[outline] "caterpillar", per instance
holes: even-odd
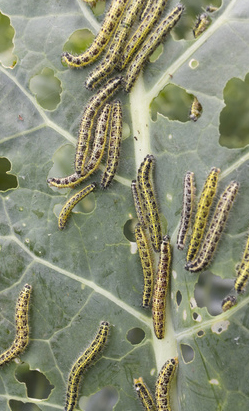
[[[233,204],[239,188],[239,183],[233,180],[226,188],[219,200],[217,205],[212,219],[207,232],[200,249],[199,253],[195,259],[190,261],[186,265],[186,269],[192,272],[197,272],[202,270],[208,266],[212,260],[214,254],[220,238],[223,231],[230,211]]]
[[[127,69],[127,72],[124,81],[124,88],[126,92],[130,92],[139,74],[142,69],[148,58],[179,20],[184,10],[184,6],[179,3],[171,12],[166,18],[161,21],[161,22],[154,30],[143,44],[141,48],[133,58]]]
[[[152,244],[154,251],[159,252],[162,239],[162,232],[157,203],[154,191],[151,180],[151,174],[155,159],[153,155],[147,155],[144,160],[141,164],[138,170],[138,174],[137,178],[139,190],[141,195],[142,202],[145,212],[146,219],[150,234]]]
[[[140,224],[137,224],[135,228],[135,237],[138,248],[140,258],[143,271],[144,283],[142,305],[144,308],[148,308],[150,304],[152,298],[153,286],[154,273],[153,264],[153,260],[150,245],[147,237],[145,232],[143,228]]]
[[[228,296],[227,297],[223,299],[222,304],[222,308],[223,312],[225,312],[232,308],[235,304],[236,306],[237,301],[235,296],[230,295]]]
[[[29,341],[29,334],[28,315],[29,305],[32,288],[32,285],[25,284],[19,295],[16,305],[15,318],[15,323],[16,329],[15,338],[11,346],[4,352],[0,356],[0,366],[5,364],[15,358],[23,352],[27,346]]]
[[[144,211],[140,193],[139,192],[137,185],[137,181],[136,180],[132,180],[131,188],[136,212],[139,223],[144,227],[146,227],[145,215],[145,211]]]
[[[108,322],[102,321],[99,329],[96,336],[88,348],[84,352],[76,361],[72,367],[68,377],[68,381],[66,397],[66,401],[64,411],[73,411],[77,403],[79,385],[81,376],[86,370],[95,360],[97,356],[104,348],[108,338],[110,329],[110,325]]]
[[[82,177],[79,174],[75,173],[69,176],[61,178],[50,178],[46,181],[52,186],[59,188],[63,188],[74,187],[79,184],[91,175],[98,168],[104,154],[107,136],[111,106],[108,104],[106,104],[97,121],[97,122],[91,155],[85,167],[85,173]]]
[[[190,228],[192,215],[193,214],[195,194],[195,190],[194,173],[189,171],[185,175],[184,179],[183,202],[182,212],[180,225],[177,238],[177,248],[181,250],[184,248],[189,228]]]
[[[210,24],[207,13],[203,13],[199,16],[198,16],[197,20],[193,29],[193,34],[195,38],[196,38],[206,30],[208,25]]]
[[[195,122],[197,121],[201,114],[202,108],[202,107],[197,98],[195,96],[191,106],[190,111],[189,118]]]
[[[84,188],[69,199],[63,207],[60,213],[58,220],[58,226],[61,230],[65,228],[65,225],[70,214],[72,210],[76,205],[76,204],[89,194],[96,188],[97,184],[95,183],[91,183],[91,184]]]
[[[213,167],[210,172],[207,178],[202,191],[200,199],[198,203],[192,234],[186,258],[188,262],[194,259],[199,249],[201,241],[203,237],[209,213],[217,188],[218,180],[218,176],[220,172],[220,169]]]
[[[242,291],[246,285],[249,275],[249,237],[248,237],[242,259],[237,269],[237,276],[234,287],[237,293],[241,293]]]
[[[81,55],[75,56],[70,53],[66,52],[62,53],[62,62],[65,62],[69,67],[73,68],[77,68],[82,67],[94,62],[102,52],[108,43],[123,13],[125,7],[128,0],[112,0],[110,7],[105,17],[100,30],[90,47],[83,53]]]
[[[207,6],[206,9],[206,11],[212,13],[218,10],[218,7],[211,6]]]
[[[152,305],[152,314],[154,330],[155,334],[158,339],[164,338],[165,328],[165,320],[166,298],[170,279],[171,257],[171,249],[169,237],[168,235],[164,236],[162,241],[159,260],[156,279],[154,286]]]
[[[121,85],[122,81],[122,77],[116,77],[111,79],[91,98],[84,111],[82,116],[78,134],[78,141],[76,149],[75,164],[75,169],[76,173],[80,174],[81,176],[85,174],[85,163],[88,155],[89,147],[93,125],[94,125],[94,121],[99,109],[101,108],[106,101],[108,99],[116,92]]]
[[[109,142],[108,151],[108,155],[106,165],[101,181],[101,186],[104,190],[109,186],[115,175],[118,166],[120,154],[120,149],[122,137],[122,109],[121,102],[118,100],[113,103],[111,122],[111,126]]]
[[[167,0],[155,0],[147,12],[145,17],[140,24],[131,38],[126,45],[118,64],[118,69],[123,70],[127,65],[136,51],[137,51],[140,45],[144,41],[148,34],[153,28],[159,19],[167,3]]]
[[[146,5],[140,17],[140,20],[143,20],[149,12],[153,4],[154,0],[147,0]]]
[[[106,104],[102,112],[99,117],[97,122],[94,141],[90,158],[87,163],[85,169],[86,175],[88,176],[94,172],[98,168],[103,156],[107,139],[108,128],[109,126],[109,121],[111,110],[111,104]]]
[[[159,374],[156,382],[155,393],[155,398],[157,409],[157,411],[171,411],[170,402],[170,398],[169,394],[171,382],[173,378],[176,368],[178,364],[178,359],[177,357],[173,357],[166,362],[162,368]]]
[[[103,59],[101,63],[95,67],[86,80],[85,84],[86,88],[91,90],[95,88],[97,84],[113,71],[118,62],[120,58],[121,53],[131,28],[140,10],[143,6],[144,0],[134,0],[129,3],[128,7],[125,11],[123,16],[119,24],[106,54]]]
[[[146,411],[156,411],[156,408],[152,395],[143,380],[141,376],[140,378],[136,379],[134,379],[134,387],[139,399],[140,399],[141,403]]]

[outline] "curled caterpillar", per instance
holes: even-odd
[[[28,312],[31,293],[32,289],[32,285],[25,284],[19,295],[16,305],[15,317],[15,321],[16,331],[15,338],[12,344],[9,349],[8,349],[0,355],[0,366],[7,363],[16,357],[24,351],[28,344],[29,340],[29,329]]]
[[[90,47],[83,53],[81,55],[75,56],[68,52],[62,53],[62,61],[66,63],[69,67],[73,68],[77,68],[82,67],[94,62],[102,52],[107,45],[123,13],[125,7],[128,0],[112,0],[110,7],[106,15],[101,28]]]
[[[64,229],[69,216],[71,212],[78,202],[80,201],[89,194],[95,189],[97,185],[96,183],[93,183],[84,188],[79,192],[72,196],[66,203],[63,207],[60,213],[58,220],[58,226],[60,230]]]

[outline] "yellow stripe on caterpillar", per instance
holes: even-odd
[[[122,15],[128,0],[112,0],[111,4],[102,24],[101,28],[90,47],[83,53],[81,55],[75,56],[68,52],[62,53],[62,62],[65,62],[69,67],[73,68],[77,68],[82,67],[94,62],[100,55],[107,45]]]
[[[147,225],[145,218],[146,218],[145,213],[145,211],[142,202],[141,196],[139,191],[137,182],[136,180],[132,180],[131,188],[132,192],[133,200],[134,200],[134,204],[138,220],[139,223],[144,227],[148,226]]]
[[[220,169],[213,167],[210,172],[207,178],[202,191],[198,204],[192,234],[190,241],[186,258],[188,262],[194,259],[199,249],[204,233],[210,209],[213,202],[214,197],[216,193],[218,181],[218,176],[220,172]]]
[[[210,23],[210,21],[208,18],[208,17],[207,13],[203,13],[199,16],[198,16],[197,20],[193,29],[193,34],[195,38],[199,37],[207,28]]]
[[[84,352],[76,361],[73,366],[70,372],[68,377],[68,381],[66,397],[66,401],[64,411],[73,411],[75,408],[77,403],[80,380],[82,375],[95,360],[99,353],[102,351],[106,344],[110,329],[110,325],[108,322],[102,321],[100,327],[96,336],[88,348]]]
[[[71,212],[78,202],[80,201],[89,194],[95,189],[97,185],[96,183],[93,183],[84,188],[79,192],[72,196],[66,203],[63,207],[60,213],[58,220],[58,226],[60,230],[64,229],[69,216]]]
[[[133,35],[129,40],[126,45],[118,64],[118,69],[123,70],[127,65],[132,58],[135,53],[158,21],[167,3],[167,0],[154,0],[147,13],[145,9],[145,16],[138,27]]]
[[[239,187],[239,183],[233,180],[226,188],[219,200],[217,205],[212,219],[205,237],[201,245],[200,250],[196,258],[188,262],[185,267],[188,270],[192,272],[197,272],[202,270],[206,268],[211,262],[227,220],[230,211],[235,199],[238,192]]]
[[[0,366],[5,364],[15,358],[23,352],[27,346],[29,341],[29,322],[28,315],[29,305],[32,288],[32,286],[25,284],[19,295],[16,305],[15,317],[15,321],[16,329],[15,338],[12,344],[9,349],[8,349],[0,355]]]
[[[239,264],[237,268],[237,278],[236,278],[234,287],[237,293],[241,293],[246,285],[247,282],[249,277],[249,237],[248,237],[244,251],[241,262]]]
[[[127,72],[124,81],[124,88],[126,92],[130,92],[142,69],[149,57],[163,40],[166,36],[176,24],[179,20],[184,10],[184,6],[179,3],[171,12],[166,18],[162,20],[160,24],[156,27],[133,58],[127,69]]]
[[[107,82],[90,100],[85,109],[82,116],[78,134],[78,140],[76,149],[75,162],[75,171],[82,176],[85,174],[85,168],[86,162],[88,155],[94,122],[99,110],[108,99],[118,90],[122,83],[122,77],[114,77]]]
[[[119,60],[126,41],[131,28],[134,22],[138,15],[139,11],[142,7],[145,0],[131,0],[120,21],[113,38],[109,46],[108,50],[101,63],[95,67],[93,71],[89,75],[85,83],[86,88],[91,90],[95,88],[103,79],[113,71]]]
[[[184,179],[183,202],[182,210],[181,219],[180,225],[177,238],[177,248],[181,250],[184,248],[188,232],[191,225],[191,221],[194,207],[195,194],[196,188],[195,189],[194,173],[189,171],[185,175]]]
[[[143,208],[144,208],[145,212],[146,219],[150,234],[152,244],[154,251],[159,252],[162,239],[162,232],[160,220],[159,215],[158,207],[155,194],[152,183],[152,169],[155,163],[155,159],[153,155],[147,155],[144,160],[141,164],[139,168],[137,177],[139,192],[141,196]]]
[[[225,297],[222,302],[222,308],[223,312],[225,312],[232,308],[232,307],[236,305],[237,301],[236,297],[232,295],[228,295],[230,296]]]
[[[170,280],[171,264],[171,249],[169,236],[167,235],[163,237],[161,246],[158,267],[157,271],[156,280],[154,286],[152,305],[152,314],[154,330],[155,334],[158,339],[164,338],[165,328],[166,306],[166,298],[168,290]]]
[[[170,402],[170,390],[171,382],[172,380],[178,364],[178,359],[177,357],[173,357],[166,362],[162,368],[159,374],[156,382],[155,393],[155,397],[157,409],[157,411],[171,411]]]
[[[120,100],[115,100],[112,107],[110,135],[109,139],[108,154],[106,165],[101,181],[101,187],[104,189],[108,188],[114,177],[116,173],[119,162],[120,154],[120,149],[122,138],[122,106]]]
[[[140,399],[141,403],[146,411],[156,411],[156,407],[154,402],[153,397],[149,390],[147,386],[144,382],[141,376],[140,378],[136,379],[134,379],[134,388],[137,394],[139,399]]]
[[[145,231],[141,225],[137,224],[135,228],[135,237],[138,248],[140,258],[143,272],[144,282],[142,305],[144,308],[148,308],[151,302],[153,290],[154,273],[152,253],[148,238],[147,237]]]

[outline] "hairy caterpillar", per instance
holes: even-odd
[[[66,52],[62,53],[62,61],[66,63],[70,67],[75,68],[82,67],[91,63],[95,61],[104,49],[108,43],[123,13],[125,7],[128,0],[112,0],[110,7],[105,17],[100,30],[90,47],[83,53],[81,55],[75,56],[70,53]]]
[[[232,181],[226,188],[219,200],[217,205],[211,222],[198,254],[194,260],[189,261],[186,265],[186,269],[192,272],[197,272],[202,270],[208,266],[212,260],[214,254],[220,238],[225,226],[229,213],[239,189],[239,185],[236,181]]]
[[[95,189],[97,185],[96,183],[93,183],[84,188],[79,192],[72,196],[66,203],[63,207],[60,213],[58,220],[58,226],[61,230],[65,228],[65,225],[70,214],[73,209],[79,201],[80,201],[89,194]]]
[[[173,358],[168,360],[164,365],[161,370],[159,374],[156,382],[155,393],[155,397],[157,409],[157,411],[171,411],[170,402],[170,397],[169,395],[171,382],[173,378],[176,368],[178,364],[178,359],[179,358],[175,357]]]
[[[201,241],[203,237],[209,213],[217,188],[218,180],[218,176],[220,172],[220,169],[213,167],[210,172],[207,178],[202,191],[201,196],[198,203],[192,234],[186,258],[187,262],[194,259],[199,249]]]
[[[148,308],[150,304],[152,296],[153,288],[154,273],[153,264],[153,260],[150,245],[148,239],[144,230],[140,224],[137,224],[135,228],[135,237],[138,248],[140,258],[143,271],[144,283],[143,296],[142,301],[142,305],[144,308]]]
[[[201,114],[202,108],[202,107],[197,98],[195,96],[191,106],[190,111],[189,118],[195,122],[197,121]]]
[[[132,180],[131,188],[134,202],[136,212],[139,223],[144,227],[146,227],[145,215],[145,211],[144,211],[140,193],[137,186],[137,182],[136,180]]]
[[[156,279],[154,286],[152,305],[152,314],[154,329],[155,334],[158,339],[164,338],[165,328],[165,320],[166,298],[170,279],[171,259],[171,249],[169,237],[168,235],[164,236],[162,241],[159,260]]]
[[[196,38],[206,30],[208,25],[210,24],[207,13],[203,13],[199,16],[198,16],[197,20],[193,29],[193,34],[195,38]]]
[[[119,60],[121,55],[124,44],[128,36],[130,30],[134,22],[137,17],[139,11],[143,5],[144,0],[132,0],[125,11],[119,24],[112,40],[109,46],[108,50],[101,63],[95,67],[93,71],[89,75],[85,83],[86,88],[91,90],[95,88],[97,84],[105,78],[109,74],[113,71]]]
[[[109,121],[111,110],[111,104],[106,104],[103,110],[98,119],[96,127],[92,150],[90,157],[86,165],[85,170],[87,177],[91,174],[98,168],[103,156],[107,139],[108,128],[109,126]]]
[[[78,141],[76,149],[75,164],[75,169],[76,173],[80,174],[81,176],[85,174],[85,163],[88,155],[89,147],[93,125],[94,125],[94,121],[99,109],[101,108],[106,101],[108,99],[116,92],[121,85],[122,81],[122,77],[116,77],[111,79],[91,98],[84,111],[82,116],[78,134]]]
[[[140,20],[143,20],[145,17],[149,12],[154,1],[155,0],[147,0],[145,7],[141,15]]]
[[[123,70],[127,65],[136,51],[137,51],[140,45],[145,39],[149,33],[155,25],[159,19],[166,5],[167,0],[155,0],[152,5],[145,17],[140,24],[131,38],[126,45],[121,57],[120,61],[118,65],[119,70]]]
[[[66,403],[63,411],[73,411],[75,407],[77,402],[79,385],[81,376],[86,370],[95,360],[97,356],[103,349],[107,341],[110,329],[110,326],[108,322],[102,321],[100,327],[96,336],[88,348],[84,352],[76,361],[73,366],[70,372],[68,377],[68,381],[66,397]]]
[[[243,256],[241,261],[237,268],[237,276],[234,287],[237,293],[241,293],[242,291],[246,285],[249,275],[249,237],[248,237]]]
[[[225,312],[232,308],[235,304],[236,306],[237,301],[235,296],[230,295],[228,296],[227,297],[223,299],[222,304],[222,308],[223,312]]]
[[[120,153],[120,149],[122,137],[122,109],[121,102],[118,100],[113,103],[111,119],[111,127],[110,134],[108,151],[108,155],[106,165],[101,181],[101,187],[105,189],[109,186],[115,175],[118,166]]]
[[[193,214],[195,194],[195,190],[194,173],[189,171],[185,175],[184,179],[183,202],[182,212],[180,225],[177,238],[177,248],[182,250],[184,248],[189,228],[190,228],[192,215]]]
[[[148,58],[153,52],[156,48],[175,25],[179,20],[184,10],[184,5],[178,4],[171,12],[154,30],[143,44],[141,48],[133,58],[127,69],[127,72],[124,81],[124,87],[126,92],[130,92],[139,74],[142,69]]]
[[[16,357],[24,351],[28,344],[29,340],[28,312],[31,292],[32,290],[32,286],[25,284],[19,295],[16,305],[15,318],[16,331],[15,338],[12,344],[9,349],[8,349],[0,355],[0,366],[7,363]]]
[[[104,153],[106,142],[108,130],[110,113],[111,107],[109,104],[106,104],[97,121],[94,140],[91,154],[89,159],[85,167],[85,173],[82,177],[79,174],[75,173],[67,177],[61,178],[50,178],[46,181],[51,185],[59,188],[63,188],[74,187],[79,184],[87,178],[98,168]]]
[[[141,403],[146,411],[156,411],[156,408],[152,395],[143,380],[141,376],[140,378],[136,379],[134,379],[134,387],[139,399],[140,399]]]
[[[138,175],[137,177],[138,185],[141,196],[143,207],[145,211],[145,214],[153,248],[157,252],[159,252],[162,239],[162,233],[160,220],[159,215],[158,208],[155,195],[151,180],[151,174],[155,159],[153,155],[147,155],[144,160],[141,164],[138,170]]]

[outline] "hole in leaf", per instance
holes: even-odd
[[[39,104],[45,109],[49,110],[53,110],[57,107],[60,102],[62,89],[61,86],[61,82],[54,74],[53,70],[45,67],[40,73],[31,78],[29,85],[31,92],[36,95],[36,99]]]
[[[220,128],[219,128],[221,136],[219,141],[220,145],[229,148],[238,148],[245,147],[249,142],[249,74],[247,74],[244,81],[238,78],[234,78],[228,81],[224,89],[224,100],[226,105],[220,113]]]
[[[201,338],[201,337],[205,335],[204,331],[202,330],[201,330],[197,332],[197,336]]]
[[[81,29],[83,30],[77,30],[70,36],[68,40],[65,44],[63,48],[63,51],[67,51],[75,55],[83,53],[91,44],[94,38],[93,34],[90,30],[86,29]]]
[[[176,301],[178,306],[180,306],[180,305],[182,301],[182,295],[180,291],[178,290],[176,294]]]
[[[17,177],[12,174],[9,174],[8,172],[11,168],[11,164],[9,160],[7,158],[3,157],[1,158],[0,159],[0,191],[6,191],[10,189],[16,188],[18,186]]]
[[[30,370],[28,364],[24,363],[19,366],[18,367],[15,374],[18,381],[26,383],[27,389],[27,393],[28,397],[33,398],[40,399],[44,399],[48,398],[54,386],[50,384],[49,380],[45,376],[45,375],[40,372],[36,370]]]
[[[149,61],[153,63],[154,62],[159,58],[163,51],[163,44],[160,44],[155,50],[149,58]]]
[[[10,407],[12,411],[41,411],[41,410],[36,404],[30,403],[24,403],[20,401],[14,400],[10,400],[9,403]]]
[[[193,96],[189,94],[183,89],[173,84],[167,84],[164,88],[153,101],[151,105],[151,116],[153,121],[156,121],[157,117],[157,113],[159,113],[171,120],[177,120],[183,122],[189,121],[189,114],[190,108],[193,98]]]
[[[194,352],[193,348],[189,345],[185,344],[180,344],[181,353],[182,355],[183,361],[187,364],[193,361],[194,357]]]
[[[102,15],[105,11],[106,6],[106,2],[102,0],[103,1],[94,0],[89,2],[89,0],[86,1],[89,3],[90,3],[90,7],[91,7],[94,14],[96,16]],[[107,6],[108,8],[108,5]]]
[[[189,63],[189,67],[192,69],[196,69],[199,65],[199,62],[197,60],[193,59],[191,59]]]
[[[135,237],[134,233],[135,227],[138,221],[136,218],[131,219],[127,220],[124,226],[124,230],[123,231],[124,235],[129,241],[134,242],[135,242]]]
[[[75,147],[71,144],[66,144],[59,148],[54,154],[52,158],[53,163],[54,163],[52,167],[49,171],[47,178],[52,177],[65,177],[72,174],[74,172],[73,163],[75,155]],[[55,188],[51,187],[51,188],[55,190]]]
[[[5,67],[12,68],[15,66],[17,58],[16,56],[12,54],[13,49],[14,47],[13,43],[13,39],[15,32],[14,28],[11,26],[10,22],[10,18],[6,15],[5,15],[0,12],[0,40],[1,38],[0,45],[0,61]]]
[[[195,297],[198,307],[207,307],[208,312],[212,315],[215,316],[222,312],[221,303],[223,301],[224,297],[228,295],[234,284],[234,279],[222,279],[218,276],[213,275],[211,272],[205,272],[200,275],[197,283],[195,287]]]
[[[85,397],[82,397],[79,402],[79,406],[80,406],[82,410],[89,411],[112,411],[114,407],[118,400],[118,393],[116,389],[114,387],[108,386],[109,387],[104,387],[103,389],[91,396],[90,397],[89,399]]]
[[[139,344],[145,337],[145,333],[142,329],[138,328],[132,328],[134,329],[130,329],[127,333],[127,340],[133,345]]]

